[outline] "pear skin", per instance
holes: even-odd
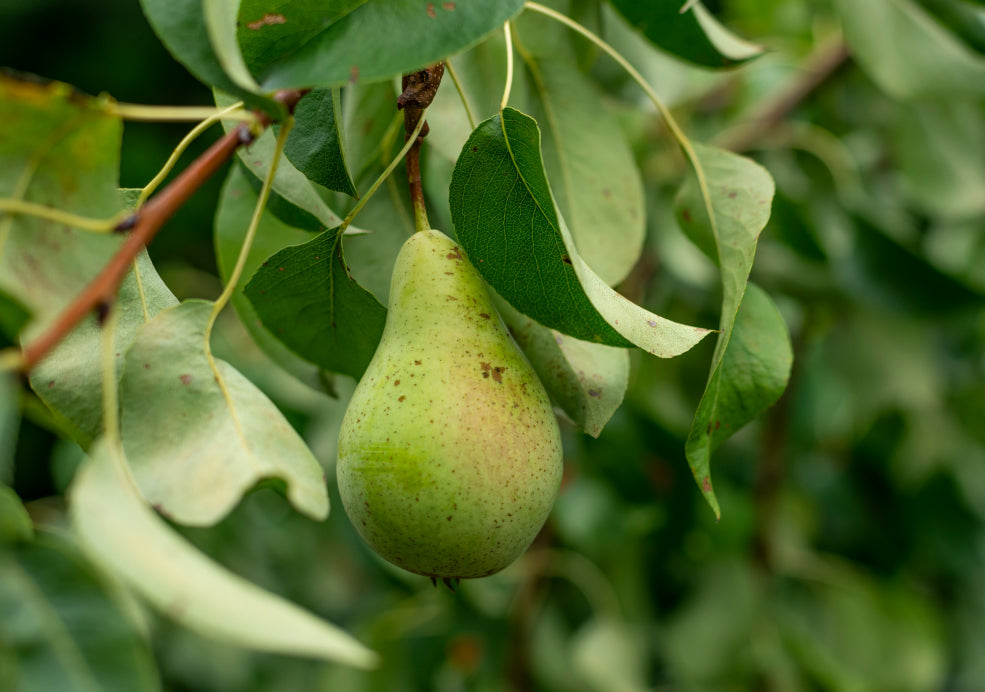
[[[547,518],[557,494],[562,472],[562,448],[556,417],[542,384],[508,333],[481,278],[455,242],[437,230],[416,232],[402,247],[394,267],[387,320],[381,341],[347,408],[339,435],[337,477],[343,506],[360,536],[386,560],[411,572],[443,579],[484,577],[505,568],[527,549]]]

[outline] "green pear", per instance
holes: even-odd
[[[339,436],[337,474],[342,503],[357,532],[381,557],[411,572],[444,579],[483,577],[503,569],[526,550],[547,518],[557,494],[562,473],[562,448],[557,422],[545,390],[506,329],[481,278],[455,242],[437,230],[414,233],[399,252],[393,272],[387,321],[380,343],[347,408]]]

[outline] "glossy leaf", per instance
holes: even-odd
[[[290,225],[314,232],[318,232],[338,225],[342,220],[322,198],[315,187],[291,162],[286,156],[282,155],[274,177],[268,209]],[[237,152],[237,158],[249,174],[248,178],[257,190],[269,170],[276,144],[276,135],[268,128],[247,148],[240,148]],[[224,107],[235,101],[227,94],[215,92],[217,106]],[[235,124],[224,122],[227,133]]]
[[[238,41],[246,61],[252,71],[257,74],[278,58],[303,44],[367,0],[241,0],[239,10]]]
[[[375,297],[352,279],[342,257],[339,228],[325,232],[303,245],[285,248],[271,257],[259,269],[245,288],[245,293],[265,326],[297,354],[326,370],[348,374],[358,380],[366,369],[381,338],[386,318],[386,310]]]
[[[316,657],[361,667],[373,666],[377,657],[343,631],[287,601],[231,573],[187,543],[145,505],[120,467],[127,462],[110,446],[100,442],[78,474],[70,493],[70,516],[74,530],[92,558],[117,575],[168,617],[202,634],[260,651]]]
[[[457,236],[473,264],[496,291],[516,308],[543,325],[582,340],[624,347],[635,345],[659,357],[671,357],[687,351],[708,334],[709,330],[678,324],[642,309],[608,287],[586,264],[576,250],[570,234],[557,212],[540,156],[540,134],[535,120],[509,107],[478,126],[462,150],[451,181],[450,203]]]
[[[342,120],[340,106],[341,97],[338,88],[311,91],[301,99],[295,110],[295,123],[287,140],[284,153],[294,166],[310,180],[326,188],[355,197],[357,192],[349,173],[343,148]]]
[[[543,132],[542,146],[545,167],[559,209],[568,225],[577,248],[591,269],[611,286],[625,278],[640,256],[645,234],[645,209],[642,182],[633,155],[616,120],[604,106],[600,92],[577,68],[573,52],[555,49],[548,55],[524,53],[537,110],[532,111]],[[538,30],[538,24],[530,26],[530,30]]]
[[[551,397],[573,422],[590,435],[597,437],[622,402],[628,385],[630,367],[628,350],[579,340],[543,326],[500,300],[497,305],[501,315],[508,326],[511,334],[526,356]]]
[[[767,297],[755,290],[744,320],[764,328],[765,350],[757,356],[762,360],[762,367],[745,362],[742,351],[730,357],[728,352],[754,257],[759,236],[768,221],[774,189],[773,180],[762,167],[748,159],[726,151],[695,143],[694,148],[709,195],[710,210],[700,190],[696,177],[691,177],[677,198],[676,211],[682,228],[697,246],[720,267],[723,291],[720,330],[708,381],[692,425],[687,444],[687,456],[696,480],[718,516],[719,512],[709,473],[710,454],[718,444],[751,419],[737,400],[720,400],[721,386],[736,387],[735,399],[739,399],[761,387],[771,392],[773,374],[789,371],[789,356],[783,361],[781,343],[787,344],[786,328]],[[749,374],[733,384],[725,382],[736,368],[749,368]],[[760,382],[755,376],[768,374],[770,379]],[[737,361],[725,368],[732,357]],[[756,400],[769,398],[765,394]]]
[[[300,512],[319,520],[328,514],[328,500],[322,469],[295,430],[266,396],[228,363],[211,357],[207,342],[213,303],[194,299],[161,312],[139,330],[126,356],[120,384],[122,440],[136,480],[146,500],[176,522],[192,525],[212,525],[221,519],[238,503],[242,495],[265,478],[281,479],[286,485],[286,496]]]
[[[719,445],[777,401],[786,388],[792,364],[792,350],[786,325],[778,310],[767,294],[754,284],[748,284],[722,357],[714,366],[694,419],[686,446],[687,458],[697,481],[716,514],[720,514],[710,478],[710,457]]]
[[[704,7],[701,2],[683,2],[679,0],[652,0],[646,3],[635,0],[609,0],[622,16],[655,45],[679,57],[696,64],[711,67],[725,67],[739,63],[762,54],[764,48],[749,43],[729,32]]]
[[[835,4],[842,19],[845,37],[857,61],[876,83],[891,96],[901,99],[951,98],[958,94],[973,97],[985,96],[985,57],[969,48],[937,22],[922,8],[912,0],[868,0],[862,3],[851,0],[838,0]]]
[[[261,81],[266,89],[293,87],[335,87],[354,81],[369,82],[378,81],[421,68],[474,45],[520,11],[523,0],[487,0],[483,2],[408,2],[404,0],[369,0],[304,43],[291,46],[293,50],[264,71]]]
[[[4,546],[0,553],[0,639],[13,667],[13,675],[17,690],[130,690],[137,692],[160,690],[160,681],[149,648],[103,578],[66,538],[50,532],[39,532],[35,541]]]
[[[55,83],[44,86],[0,76],[0,120],[8,126],[0,130],[0,158],[6,162],[0,169],[0,195],[9,196],[26,185],[25,199],[96,218],[108,218],[124,208],[117,190],[121,128],[119,119],[108,112],[103,102],[76,94],[67,85]],[[0,287],[29,310],[33,318],[21,336],[22,343],[27,343],[50,323],[98,272],[124,241],[118,234],[99,234],[71,229],[33,217],[17,216],[8,219],[10,231],[0,256]],[[100,335],[94,316],[83,320],[31,373],[32,387],[76,440],[85,445],[97,435],[101,426]],[[114,337],[117,353],[124,353],[137,327],[162,308],[176,303],[143,252],[122,284],[118,295],[119,321]]]

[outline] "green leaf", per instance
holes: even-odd
[[[20,385],[14,372],[0,373],[0,484],[12,482],[15,455],[21,416],[20,405]]]
[[[303,382],[313,383],[318,381],[318,369],[296,355],[266,329],[243,290],[250,277],[270,256],[286,246],[300,244],[310,238],[310,233],[285,225],[274,214],[264,211],[239,281],[239,285],[232,295],[231,301],[243,324],[259,347],[275,362]],[[221,194],[214,225],[214,242],[220,277],[227,282],[237,260],[258,199],[247,178],[250,174],[238,166],[231,168]]]
[[[126,462],[120,451],[99,442],[78,474],[70,492],[70,517],[74,530],[90,556],[118,576],[171,619],[202,634],[256,650],[326,659],[360,667],[370,667],[376,664],[376,656],[343,631],[291,603],[225,570],[186,542],[144,504],[124,472]]]
[[[628,385],[630,365],[628,350],[579,340],[547,328],[517,311],[504,301],[498,300],[497,307],[516,342],[524,352],[549,394],[574,423],[591,436],[597,437],[622,402]]]
[[[0,545],[9,543],[31,541],[34,536],[34,530],[31,518],[16,492],[7,485],[0,485]]]
[[[340,94],[338,88],[312,91],[302,98],[295,110],[295,123],[286,143],[284,154],[308,179],[327,188],[355,197],[357,192],[348,170],[343,149],[342,120],[340,108]]]
[[[985,53],[985,11],[980,0],[919,0],[921,5],[931,13],[939,21],[958,36],[971,48],[980,53]],[[973,7],[976,2],[980,7]]]
[[[571,641],[571,661],[580,679],[587,683],[590,689],[608,692],[642,692],[650,688],[646,683],[647,669],[644,640],[630,628],[624,619],[610,615],[602,615],[589,620],[577,632]]]
[[[108,218],[122,209],[117,183],[121,130],[120,120],[107,112],[104,100],[85,98],[63,84],[38,85],[0,76],[0,120],[7,125],[0,133],[0,196],[18,195],[25,188],[24,199],[95,218]],[[124,239],[119,234],[98,234],[71,229],[33,217],[19,215],[0,220],[0,224],[10,223],[10,231],[0,252],[0,288],[27,308],[34,317],[20,338],[27,344],[82,290],[116,252]],[[78,442],[86,446],[101,429],[100,331],[94,317],[88,317],[31,372],[31,383],[36,392]],[[114,337],[117,353],[124,353],[139,325],[162,308],[177,303],[142,252],[118,293],[119,322]]]
[[[763,53],[764,49],[737,37],[722,26],[704,7],[701,2],[683,2],[679,0],[652,0],[646,3],[635,0],[609,0],[626,20],[655,45],[687,61],[709,67],[725,67],[746,61]]]
[[[868,0],[862,3],[851,0],[837,0],[835,5],[841,17],[845,38],[859,64],[880,87],[892,97],[904,100],[941,98],[951,99],[959,95],[978,97],[985,95],[985,58],[965,45],[912,0]]]
[[[241,0],[239,11],[238,41],[246,61],[252,71],[257,74],[279,57],[299,47],[367,0]]]
[[[786,388],[792,363],[792,350],[786,324],[770,297],[756,285],[750,283],[747,287],[722,358],[715,364],[694,418],[686,445],[686,454],[693,473],[716,516],[721,515],[710,478],[710,457],[719,445],[777,401]]]
[[[342,219],[327,205],[312,182],[292,164],[286,156],[282,155],[275,174],[268,208],[286,223],[295,227],[317,232],[339,225]],[[248,178],[258,191],[271,165],[276,145],[276,136],[273,128],[269,128],[249,146],[237,150],[237,157],[249,174]],[[215,92],[216,103],[220,108],[230,105],[234,100],[227,94]],[[224,121],[223,126],[228,133],[236,124]]]
[[[556,210],[540,156],[540,134],[535,120],[509,107],[478,126],[464,146],[454,171],[449,194],[452,216],[458,238],[472,262],[490,285],[514,307],[547,327],[585,341],[623,347],[635,345],[659,357],[673,357],[688,350],[708,334],[709,330],[678,324],[642,309],[608,287],[587,265],[575,250],[573,240]]]
[[[302,245],[286,248],[272,256],[256,273],[244,289],[246,294],[264,325],[297,354],[326,370],[348,374],[358,380],[366,369],[381,338],[386,318],[386,310],[375,297],[352,279],[343,260],[340,243],[340,231],[336,227]]]
[[[207,342],[213,303],[194,299],[161,312],[139,330],[126,356],[120,384],[122,440],[135,477],[144,497],[167,516],[182,524],[211,526],[225,516],[248,490],[264,479],[275,478],[285,481],[287,497],[300,512],[319,520],[328,514],[328,499],[322,469],[299,436],[267,396],[229,364],[211,357]]]
[[[291,46],[293,50],[263,72],[261,82],[266,89],[341,86],[351,81],[369,82],[382,80],[426,66],[478,43],[482,38],[499,28],[522,8],[523,0],[486,0],[482,2],[408,2],[404,0],[369,0],[304,43]]]
[[[736,387],[735,397],[750,396],[758,387],[772,393],[773,374],[789,371],[789,355],[784,365],[782,343],[789,352],[785,325],[766,295],[754,289],[743,320],[754,328],[765,328],[761,367],[746,363],[744,351],[728,356],[730,345],[751,268],[759,235],[769,219],[774,183],[767,171],[747,158],[705,145],[693,144],[709,199],[705,201],[696,175],[685,184],[678,196],[675,209],[683,231],[720,267],[723,289],[720,331],[707,384],[692,425],[686,448],[689,463],[701,489],[717,516],[719,512],[709,474],[710,455],[717,445],[751,419],[746,417],[748,411],[731,398],[720,400],[724,388]],[[747,367],[752,377],[729,381]],[[757,404],[772,395],[765,393],[756,397]],[[762,383],[755,378],[768,375]]]
[[[27,323],[31,316],[29,311],[15,298],[9,295],[4,291],[0,291],[0,332],[5,333],[10,339],[15,339],[21,330]],[[1,217],[0,219],[0,224],[4,223]]]
[[[591,269],[611,286],[625,278],[640,256],[645,235],[645,208],[642,182],[633,155],[616,120],[603,105],[601,92],[577,70],[573,52],[551,44],[549,54],[522,53],[531,78],[530,83],[536,97],[530,101],[538,107],[533,113],[543,130],[543,154],[545,167],[559,210],[568,224],[576,246]],[[528,28],[520,33],[523,37],[536,38],[540,23],[520,25]],[[531,42],[531,51],[539,46]]]
[[[139,631],[104,580],[63,536],[41,531],[34,542],[7,546],[0,553],[0,639],[15,665],[16,690],[133,690],[137,692],[160,690],[160,682],[151,654]]]
[[[230,23],[235,21],[235,0],[140,0],[142,11],[155,33],[174,58],[188,69],[191,74],[209,87],[220,89],[234,95],[252,107],[259,108],[278,118],[284,114],[283,106],[269,98],[257,94],[258,89],[243,86],[254,81],[248,72],[244,73],[244,65],[234,42],[230,43],[230,31],[235,27]],[[234,77],[227,74],[226,68],[232,70]]]

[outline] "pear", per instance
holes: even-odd
[[[387,320],[381,341],[347,408],[339,436],[337,474],[342,503],[357,532],[384,559],[411,572],[443,579],[483,577],[503,569],[526,550],[546,520],[558,492],[562,469],[562,447],[556,418],[543,386],[507,331],[480,276],[454,241],[435,229],[413,234],[400,250],[393,272]]]

